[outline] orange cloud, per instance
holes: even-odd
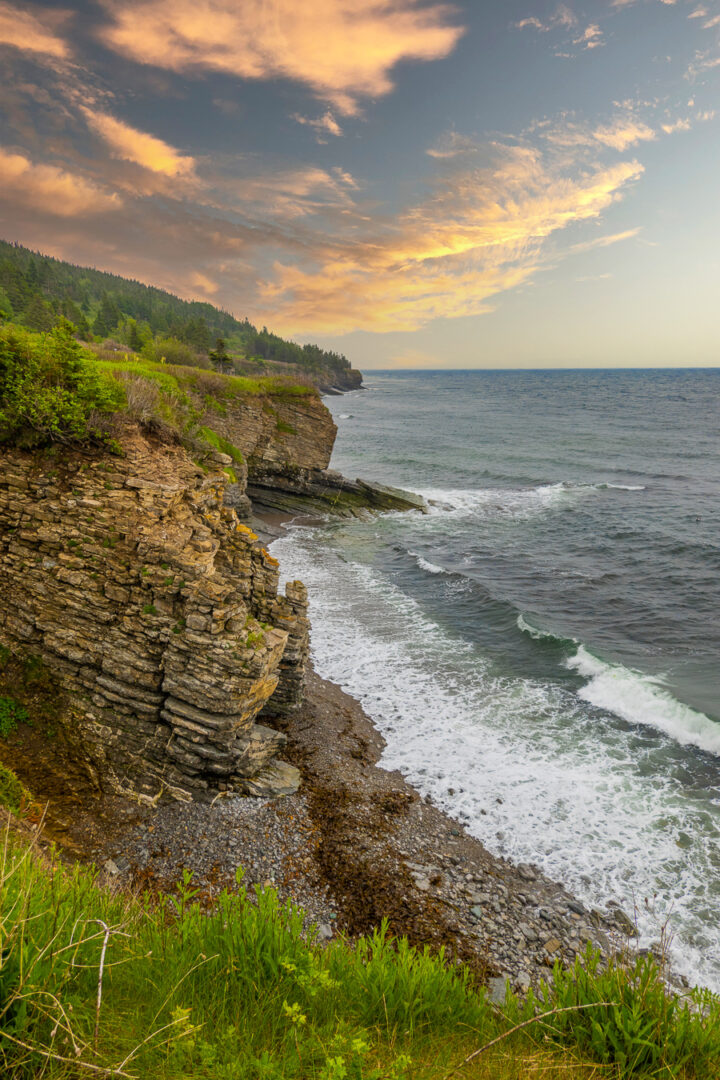
[[[412,209],[374,238],[335,244],[316,271],[276,263],[274,279],[261,285],[261,298],[268,318],[285,330],[339,333],[360,329],[384,332],[416,330],[432,319],[476,315],[491,309],[490,298],[529,280],[550,259],[543,247],[550,236],[573,223],[596,219],[643,170],[636,161],[584,172],[574,179],[548,167],[534,148],[508,148],[495,168],[466,171],[449,178],[433,198]]]
[[[596,140],[609,147],[621,151],[640,141],[650,141],[656,138],[655,132],[645,123],[629,117],[625,118],[619,118],[612,123],[598,128],[593,132],[593,136]]]
[[[28,12],[21,10],[16,6],[3,2],[0,6],[0,44],[9,45],[25,51],[40,53],[60,59],[66,58],[70,51],[65,41],[59,37],[36,17]]]
[[[191,285],[202,290],[205,294],[209,296],[213,295],[217,292],[219,287],[218,283],[211,279],[206,275],[198,271],[192,274],[190,279]]]
[[[89,180],[53,165],[35,164],[23,155],[0,149],[0,195],[12,200],[14,205],[26,207],[41,212],[62,217],[84,216],[117,209],[122,206],[122,201],[116,193],[108,193]]]
[[[400,60],[432,60],[448,56],[464,31],[451,23],[453,9],[441,3],[420,8],[415,0],[262,0],[136,0],[102,0],[113,21],[99,31],[103,43],[135,61],[174,70],[211,69],[250,79],[288,78],[304,83],[320,98],[332,103],[339,112],[350,116],[358,111],[358,98],[385,95],[393,88],[390,72]]]
[[[83,107],[82,111],[89,125],[109,146],[113,156],[132,162],[155,173],[159,173],[172,178],[189,177],[194,173],[195,162],[192,157],[182,155],[174,148],[160,139],[133,128],[129,125],[106,114]]]

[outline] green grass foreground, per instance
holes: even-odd
[[[720,1074],[720,1010],[717,999],[697,992],[691,1004],[667,997],[652,960],[600,973],[596,960],[570,974],[557,969],[543,1001],[520,1002],[509,994],[503,1011],[491,1006],[463,968],[389,938],[383,929],[353,945],[337,940],[322,948],[303,932],[303,914],[290,904],[281,904],[273,890],[256,889],[253,903],[242,885],[222,895],[210,912],[200,906],[188,872],[172,897],[135,896],[99,885],[95,871],[50,860],[8,829],[0,861],[0,1075],[9,1080],[103,1076],[206,1080],[441,1080],[493,1038],[500,1040],[458,1070],[461,1077],[519,1080],[523,1077],[672,1077],[711,1080]],[[537,1014],[564,1009],[506,1036],[507,1031]]]

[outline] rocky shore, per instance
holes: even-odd
[[[163,798],[152,808],[115,795],[89,798],[79,786],[55,792],[49,803],[45,832],[68,852],[97,863],[104,879],[142,889],[172,890],[186,868],[193,872],[193,883],[208,904],[223,887],[234,888],[239,869],[246,885],[274,886],[281,897],[302,906],[323,939],[369,932],[385,918],[391,931],[421,945],[428,944],[470,964],[498,1002],[504,998],[506,982],[521,992],[547,978],[555,961],[570,965],[589,943],[607,955],[625,947],[635,928],[621,911],[591,912],[563,888],[531,866],[514,866],[490,854],[455,821],[422,798],[399,775],[377,766],[384,742],[357,702],[311,671],[304,705],[290,717],[269,718],[266,722],[283,730],[288,740],[283,757],[301,769],[304,783],[294,795],[274,798],[218,796],[214,802],[180,803]]]

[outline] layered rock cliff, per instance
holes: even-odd
[[[121,439],[123,456],[62,449],[34,453],[6,451],[0,481],[0,642],[15,653],[40,657],[69,693],[82,747],[104,786],[153,797],[164,790],[181,799],[227,789],[249,792],[278,791],[297,782],[290,768],[268,765],[285,740],[282,735],[254,722],[270,698],[276,713],[293,707],[300,699],[308,642],[307,598],[303,584],[294,582],[278,595],[278,565],[223,499],[227,481],[222,454],[207,473],[192,462],[183,447],[155,444],[130,424]]]
[[[408,494],[344,478],[327,470],[336,432],[332,418],[316,394],[281,385],[264,395],[240,394],[232,381],[199,373],[190,398],[205,441],[160,439],[151,423],[143,428],[127,410],[115,423],[116,450],[51,446],[33,451],[4,449],[0,468],[0,644],[20,657],[39,656],[72,700],[73,740],[103,786],[152,798],[164,790],[178,798],[212,796],[225,789],[255,794],[288,791],[298,784],[298,772],[273,760],[285,742],[283,734],[255,722],[262,711],[277,716],[300,703],[309,643],[306,590],[300,581],[287,584],[284,595],[278,594],[278,565],[248,526],[253,510],[249,497],[271,508],[361,514],[372,508],[406,509],[421,504]],[[210,450],[213,444],[233,451]]]

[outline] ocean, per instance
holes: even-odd
[[[495,854],[536,865],[594,907],[616,901],[639,924],[641,946],[669,936],[672,965],[694,982],[720,989],[720,369],[647,371],[371,372],[365,390],[326,400],[340,429],[331,465],[344,473],[408,488],[427,498],[431,513],[385,514],[372,520],[293,528],[272,546],[286,577],[300,577],[310,589],[315,669],[359,699],[388,742],[381,764],[401,771],[415,787],[457,818]]]

